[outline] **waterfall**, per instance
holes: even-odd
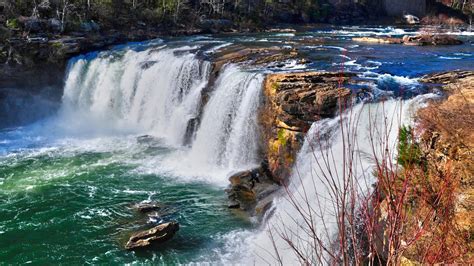
[[[364,104],[358,104],[345,113],[332,119],[326,119],[314,123],[307,134],[304,144],[297,157],[288,189],[290,194],[284,192],[274,202],[274,207],[262,228],[257,232],[232,232],[232,238],[238,239],[229,244],[228,250],[240,249],[236,259],[243,254],[255,254],[250,259],[241,259],[243,264],[252,263],[259,264],[278,264],[275,248],[278,249],[278,254],[284,265],[299,264],[298,256],[281,236],[282,233],[294,241],[297,247],[306,252],[303,256],[309,259],[309,263],[319,264],[318,260],[310,243],[314,243],[307,232],[308,228],[299,212],[290,201],[289,195],[292,195],[296,203],[301,207],[307,218],[309,217],[308,207],[313,210],[313,224],[317,231],[318,236],[327,243],[332,243],[337,232],[337,221],[335,216],[337,205],[328,184],[331,182],[341,189],[342,185],[341,177],[350,169],[361,193],[367,193],[376,180],[373,176],[374,155],[379,156],[388,149],[392,152],[390,156],[395,160],[399,127],[403,124],[411,124],[411,113],[429,96],[425,95],[404,101],[394,99],[376,103]],[[352,151],[354,154],[353,161],[346,160]],[[334,180],[330,181],[324,177],[333,176]],[[344,163],[343,156],[347,156]],[[374,151],[371,144],[375,146]]]
[[[206,180],[224,186],[229,185],[226,177],[230,172],[247,169],[254,167],[259,163],[258,155],[259,145],[259,131],[257,117],[262,95],[262,87],[264,76],[261,74],[244,71],[237,66],[232,64],[224,67],[215,83],[215,87],[203,111],[201,122],[190,149],[169,158],[164,164],[173,168],[173,172],[185,176],[207,176]]]
[[[76,128],[91,127],[95,129],[113,130],[150,134],[163,139],[170,145],[182,145],[189,121],[198,116],[202,90],[207,84],[210,66],[209,62],[198,60],[194,54],[180,51],[179,56],[176,49],[164,49],[151,49],[143,51],[127,50],[124,54],[116,53],[110,53],[100,54],[92,60],[85,57],[79,57],[72,62],[66,81],[63,99],[62,115],[66,117],[71,122],[77,124]]]
[[[113,134],[140,135],[151,135],[161,140],[164,145],[176,148],[175,152],[168,154],[166,158],[157,158],[149,167],[187,178],[198,176],[212,176],[209,181],[227,185],[226,175],[230,172],[255,166],[258,162],[258,127],[257,116],[262,94],[263,75],[242,70],[239,66],[230,64],[223,67],[203,107],[203,89],[209,84],[210,63],[199,59],[186,48],[171,49],[162,47],[155,49],[147,49],[142,51],[122,50],[78,57],[70,62],[60,114],[60,125],[66,125],[69,134],[93,133],[107,136]]]
[[[258,130],[257,113],[260,102],[261,88],[263,80],[263,75],[241,71],[237,66],[229,65],[223,71],[223,72],[216,82],[216,88],[205,108],[200,129],[196,135],[196,139],[192,147],[190,154],[191,157],[195,158],[195,162],[201,164],[210,164],[233,168],[244,165],[249,165],[256,164],[257,160],[256,156],[258,147]]]

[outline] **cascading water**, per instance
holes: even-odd
[[[274,202],[274,209],[260,232],[253,236],[248,232],[233,233],[237,241],[231,241],[237,247],[228,247],[229,250],[241,248],[240,253],[254,253],[250,259],[244,259],[243,263],[272,264],[278,263],[276,249],[284,265],[291,265],[299,263],[298,256],[282,237],[292,240],[299,249],[306,252],[303,256],[309,259],[311,263],[318,264],[318,258],[314,252],[313,241],[308,232],[307,220],[303,219],[300,212],[302,210],[307,219],[310,219],[308,208],[313,210],[312,222],[318,236],[327,243],[332,243],[334,236],[337,232],[337,222],[336,217],[337,207],[331,186],[335,186],[342,190],[342,176],[347,175],[349,170],[356,181],[362,193],[369,191],[375,179],[372,175],[374,164],[374,155],[379,159],[387,149],[392,152],[389,156],[395,159],[399,126],[403,124],[409,124],[413,110],[428,96],[424,95],[406,101],[390,100],[382,102],[367,104],[359,104],[343,114],[332,119],[326,119],[314,123],[308,133],[293,170],[293,175],[290,179],[289,194],[285,193]],[[300,211],[295,207],[295,203],[301,207]],[[242,246],[240,239],[246,243]],[[291,194],[294,202],[289,199]],[[353,160],[348,160],[352,156]]]
[[[164,139],[168,145],[182,145],[189,121],[198,116],[202,90],[207,84],[210,66],[209,62],[198,60],[193,53],[181,53],[176,56],[176,50],[166,48],[158,50],[152,49],[138,52],[131,50],[122,55],[114,53],[99,56],[92,60],[80,57],[73,62],[67,77],[63,99],[62,115],[70,121],[76,122],[79,127],[87,127],[97,129],[113,129],[127,132],[146,133]]]
[[[147,134],[161,139],[165,145],[172,146],[179,149],[163,158],[159,157],[148,163],[147,171],[165,171],[185,178],[204,177],[208,181],[225,185],[228,172],[251,167],[258,163],[258,136],[257,111],[259,106],[263,74],[242,71],[237,65],[227,65],[222,69],[205,106],[201,109],[203,89],[208,84],[210,63],[200,60],[184,48],[173,49],[163,48],[141,51],[129,50],[123,54],[117,52],[103,54],[91,59],[80,57],[73,61],[67,77],[60,119],[67,122],[68,131],[101,133],[107,135],[119,133],[128,134]]]
[[[243,166],[248,166],[257,163],[258,135],[257,113],[260,102],[261,89],[263,78],[262,74],[250,73],[241,71],[237,66],[229,65],[223,71],[216,83],[216,88],[205,108],[200,129],[196,135],[196,139],[192,147],[190,154],[197,164],[212,164],[224,167],[233,168]]]
[[[172,171],[182,176],[205,176],[207,181],[225,186],[229,183],[226,177],[232,171],[247,169],[258,164],[259,135],[257,115],[261,99],[263,78],[262,74],[243,71],[236,65],[225,66],[215,84],[215,88],[203,111],[200,126],[195,135],[195,139],[190,150],[181,151],[168,158],[163,164],[173,168]]]

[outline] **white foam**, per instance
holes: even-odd
[[[442,56],[437,57],[440,59],[447,60],[460,60],[464,58],[460,57],[456,57]]]
[[[326,243],[332,243],[336,231],[335,204],[332,200],[331,193],[324,175],[328,176],[330,170],[336,177],[336,182],[342,182],[338,179],[342,174],[344,169],[350,165],[343,165],[342,155],[351,156],[352,150],[356,157],[351,163],[351,171],[355,181],[359,182],[361,193],[369,191],[375,179],[370,173],[375,162],[371,159],[373,153],[369,130],[374,134],[375,148],[376,156],[381,156],[387,146],[392,152],[390,156],[395,161],[397,140],[399,125],[411,123],[411,116],[419,104],[432,95],[416,97],[404,102],[393,100],[371,104],[359,104],[350,111],[333,119],[322,120],[314,123],[307,135],[305,143],[298,156],[289,190],[293,195],[295,200],[305,209],[307,201],[314,212],[313,225],[318,232],[318,236]],[[298,257],[282,238],[280,234],[287,234],[302,252],[307,252],[302,255],[311,260],[311,264],[318,264],[313,248],[309,243],[313,243],[306,232],[307,228],[300,215],[286,195],[274,201],[275,208],[273,214],[258,234],[252,236],[248,234],[232,232],[233,242],[244,243],[244,245],[238,244],[234,246],[242,254],[252,254],[252,256],[242,256],[239,262],[245,265],[249,263],[259,265],[277,263],[274,247],[278,249],[279,255],[284,265],[298,264]],[[319,167],[327,156],[334,156],[334,160],[329,160],[328,166]],[[318,142],[320,136],[330,136],[327,142]],[[346,125],[344,135],[340,129],[341,123]],[[347,143],[353,143],[353,148],[347,149]],[[269,232],[273,233],[274,242],[271,238]],[[354,136],[354,138],[349,140],[347,136]]]

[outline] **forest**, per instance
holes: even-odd
[[[4,21],[8,27],[13,28],[18,25],[18,16],[50,19],[54,19],[57,26],[62,31],[74,31],[80,29],[82,23],[92,21],[105,28],[129,27],[133,25],[169,25],[186,27],[198,25],[207,19],[225,19],[239,25],[251,25],[260,26],[265,24],[278,22],[287,23],[306,23],[329,22],[340,12],[347,13],[352,17],[362,16],[380,17],[384,15],[381,7],[383,0],[342,1],[332,0],[5,0],[0,2],[0,22]],[[446,0],[438,1],[430,0],[427,5],[431,6],[437,2],[441,2],[445,5],[463,11],[467,14],[472,14],[473,5],[472,1],[462,0]]]

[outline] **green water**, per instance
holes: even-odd
[[[169,176],[138,171],[141,165],[129,158],[150,158],[166,152],[159,148],[142,146],[136,150],[124,149],[114,149],[107,151],[80,149],[71,149],[63,147],[35,148],[13,152],[0,157],[0,264],[21,264],[29,262],[40,265],[47,265],[59,263],[82,264],[113,264],[120,263],[166,264],[187,263],[197,261],[219,261],[225,247],[224,235],[234,230],[251,227],[251,223],[229,211],[226,206],[226,197],[222,187],[200,182],[183,182]],[[139,252],[130,252],[122,249],[131,232],[143,228],[147,228],[147,217],[142,216],[130,208],[132,204],[144,200],[155,200],[165,205],[162,217],[165,220],[177,220],[180,224],[180,229],[175,237],[164,245],[150,250]]]

